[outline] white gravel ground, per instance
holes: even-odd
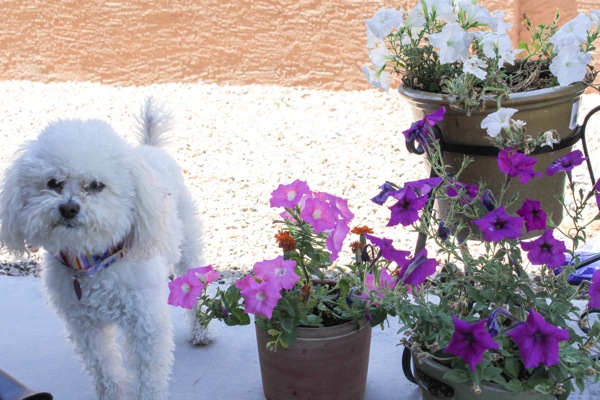
[[[427,174],[420,158],[405,151],[402,131],[411,125],[412,117],[407,106],[397,93],[376,91],[324,91],[268,86],[220,86],[212,84],[165,84],[140,87],[118,87],[89,83],[34,83],[26,81],[0,81],[0,172],[5,169],[18,146],[28,139],[33,139],[48,122],[61,118],[102,118],[112,123],[118,132],[131,139],[136,114],[146,96],[151,95],[168,102],[178,120],[171,150],[181,165],[203,219],[206,261],[225,273],[250,270],[255,262],[278,253],[273,237],[277,229],[272,224],[279,211],[269,207],[270,193],[281,183],[288,183],[298,178],[307,181],[312,189],[331,193],[348,199],[357,225],[370,225],[378,233],[394,239],[403,249],[412,249],[416,235],[401,227],[384,229],[390,211],[369,201],[378,191],[378,186],[387,180],[399,182],[423,178]],[[600,96],[596,94],[584,95],[581,119],[590,108],[600,104]],[[588,142],[595,155],[600,143],[599,130],[594,126],[588,130]],[[580,168],[576,180],[584,180],[585,169]],[[5,262],[21,261],[2,255],[0,259]]]

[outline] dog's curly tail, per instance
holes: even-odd
[[[139,139],[142,144],[158,147],[162,147],[168,144],[170,140],[167,134],[172,130],[174,118],[172,112],[165,104],[158,101],[151,96],[145,99],[145,102],[138,117],[139,133]]]

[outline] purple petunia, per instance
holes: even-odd
[[[579,150],[575,150],[559,158],[549,165],[546,171],[546,176],[551,176],[559,172],[563,171],[567,172],[572,170],[575,167],[582,164],[587,159],[583,157],[583,153]]]
[[[527,184],[533,177],[540,177],[544,175],[534,171],[533,167],[538,161],[534,158],[518,152],[517,150],[510,148],[505,148],[499,152],[497,162],[498,162],[498,166],[501,172],[511,177],[518,177],[523,185]]]
[[[472,222],[481,230],[484,240],[491,242],[500,241],[506,239],[515,239],[520,237],[522,233],[523,218],[511,216],[506,213],[503,204],[496,209],[490,212],[482,218]]]
[[[419,219],[419,212],[425,205],[427,201],[427,196],[425,195],[418,196],[411,187],[405,187],[393,196],[398,201],[388,208],[391,210],[391,216],[387,226],[394,226],[401,224],[406,227]]]
[[[380,191],[380,193],[371,199],[372,202],[379,205],[383,205],[391,194],[398,191],[399,190],[390,183],[389,182],[385,182],[384,184],[379,187]]]
[[[457,197],[461,193],[460,200],[460,204],[464,205],[470,203],[470,200],[476,198],[479,190],[479,188],[477,185],[469,184],[465,184],[457,182],[454,187],[451,186],[447,188],[446,194],[450,197]]]
[[[385,238],[379,238],[369,234],[365,232],[364,237],[380,249],[382,257],[386,260],[396,262],[399,266],[404,265],[408,257],[410,256],[410,252],[408,251],[397,250],[392,244],[393,240]]]
[[[427,277],[435,273],[438,262],[436,259],[427,258],[427,250],[424,248],[417,253],[413,259],[406,260],[401,267],[399,274],[399,279],[406,285],[412,285],[417,286],[424,282]]]
[[[471,323],[461,320],[455,316],[452,316],[455,330],[450,342],[443,352],[453,354],[463,359],[469,366],[473,372],[476,365],[482,361],[483,355],[488,349],[499,349],[499,345],[494,340],[490,334],[486,329],[485,325],[486,321],[484,320],[475,323]]]
[[[539,230],[546,229],[547,215],[541,207],[541,203],[539,201],[526,199],[523,203],[521,207],[516,213],[523,218],[525,222],[526,231],[530,232],[534,230]]]
[[[525,322],[507,333],[517,345],[526,369],[535,368],[541,363],[548,367],[560,363],[559,356],[559,342],[569,340],[569,335],[568,330],[557,327],[545,321],[543,317],[532,308]]]
[[[600,308],[600,269],[595,271],[593,275],[591,280],[591,284],[589,285],[588,292],[590,296],[590,299],[588,304],[588,308],[593,309]]]
[[[424,147],[428,141],[428,137],[430,133],[431,128],[438,122],[442,121],[446,110],[443,107],[430,114],[425,115],[425,116],[422,120],[412,123],[410,128],[402,132],[403,133],[407,142],[415,140]]]
[[[562,266],[566,260],[566,254],[567,249],[563,241],[555,239],[553,235],[553,229],[548,229],[539,238],[529,242],[521,242],[522,249],[527,252],[527,256],[530,262],[535,265],[546,265],[553,268]]]

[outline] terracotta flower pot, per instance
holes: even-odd
[[[527,132],[533,136],[555,129],[563,140],[567,138],[575,131],[581,96],[586,86],[579,84],[570,86],[544,89],[512,94],[509,99],[502,101],[502,107],[519,109],[513,118],[525,121]],[[485,103],[485,110],[474,110],[471,116],[467,116],[465,112],[451,109],[442,95],[399,87],[399,92],[411,106],[414,120],[419,120],[445,105],[446,111],[443,121],[436,124],[442,131],[443,141],[448,147],[481,146],[491,147],[486,131],[480,127],[482,120],[491,113],[497,111],[497,102],[491,99]],[[514,213],[526,198],[538,200],[546,213],[557,224],[561,223],[563,208],[554,196],[563,194],[565,185],[565,174],[560,173],[552,176],[532,179],[527,185],[523,185],[518,178],[512,178],[506,199],[519,192],[519,197],[508,211]],[[469,155],[473,160],[460,177],[462,183],[477,184],[482,180],[486,181],[490,189],[497,195],[506,178],[499,170],[495,155]],[[533,156],[538,160],[534,168],[538,172],[544,173],[549,165],[555,160],[571,151],[570,146],[559,150]],[[450,151],[444,150],[444,162],[457,172],[466,154],[454,149]],[[444,204],[437,204],[438,211],[445,217]]]
[[[265,330],[256,327],[256,332],[259,358],[264,394],[268,400],[282,400],[287,399],[310,400],[361,400],[364,395],[368,369],[371,335],[371,327],[365,320],[360,323],[350,322],[338,326],[319,328],[299,328],[299,338],[287,349],[279,349],[275,352],[266,350],[267,335]]]
[[[485,399],[504,400],[556,400],[556,396],[541,393],[536,391],[522,392],[513,392],[509,391],[500,385],[488,382],[482,382],[480,386],[481,393],[477,394],[473,391],[473,386],[472,382],[457,383],[445,380],[443,376],[450,369],[429,358],[417,362],[413,356],[414,378],[417,384],[422,388],[422,400],[481,400]]]

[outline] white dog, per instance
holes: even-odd
[[[165,143],[164,135],[171,125],[171,114],[150,100],[146,102],[140,122],[141,146],[131,147],[101,120],[62,120],[51,124],[33,141],[23,146],[12,166],[8,168],[0,195],[0,243],[17,255],[23,255],[29,246],[45,248],[42,276],[43,285],[49,301],[59,316],[65,321],[70,339],[95,381],[97,394],[100,399],[130,398],[143,400],[166,399],[168,395],[168,381],[173,361],[174,340],[166,294],[170,265],[179,272],[201,265],[201,233],[197,213],[177,163],[158,146]],[[195,345],[208,342],[207,332],[192,322],[190,339]],[[116,341],[118,327],[122,333],[122,341]]]

